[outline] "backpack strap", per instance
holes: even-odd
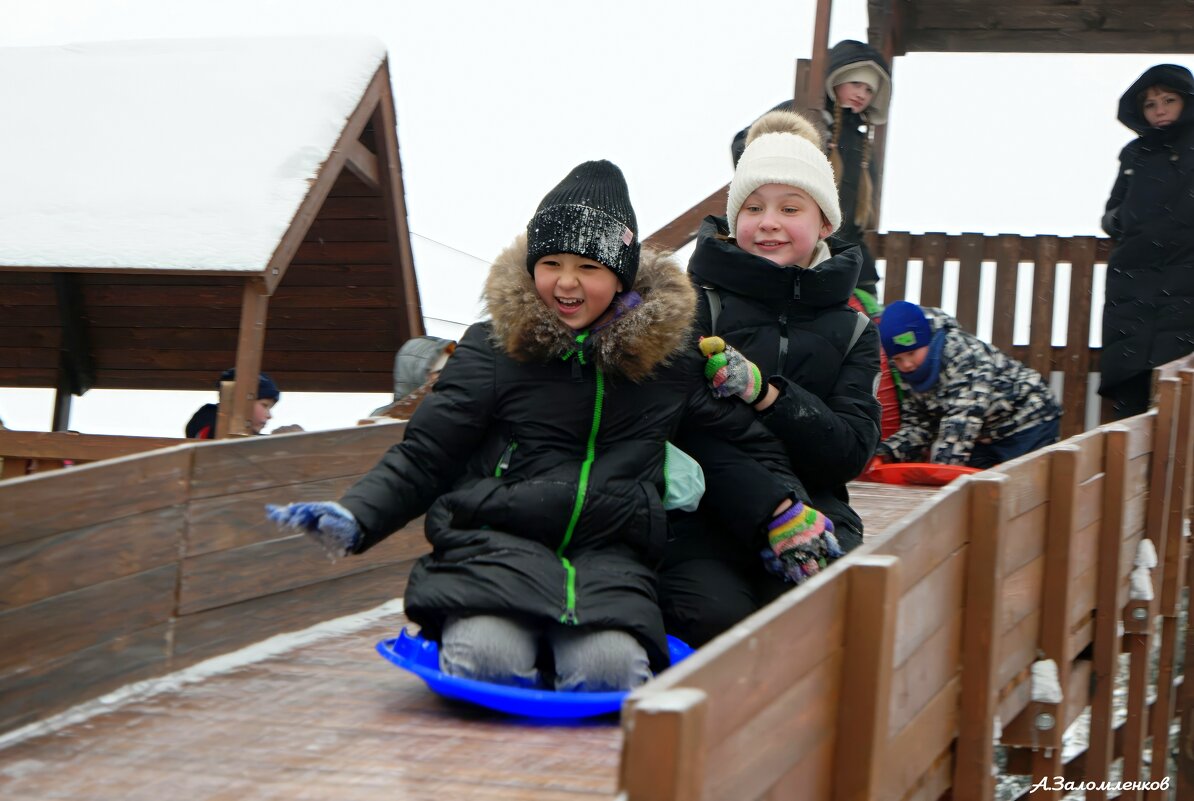
[[[850,352],[865,330],[870,320],[865,314],[856,312],[856,318],[855,327],[847,348],[846,355]]]
[[[718,318],[722,309],[722,305],[718,291],[713,286],[701,285],[709,302],[711,321],[710,334],[716,334]],[[865,330],[870,320],[865,314],[857,312],[855,326],[846,351],[846,355],[850,352]]]
[[[717,326],[717,321],[722,308],[722,304],[718,292],[714,287],[706,285],[700,285],[705,292],[709,303],[711,319],[710,334],[716,334]]]

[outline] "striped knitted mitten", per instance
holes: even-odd
[[[722,338],[714,336],[701,338],[699,345],[702,352],[707,358],[704,373],[715,396],[721,399],[737,395],[750,405],[757,400],[763,389],[763,379],[757,366],[736,349],[726,344]]]
[[[770,572],[798,584],[818,573],[832,560],[841,557],[843,553],[834,535],[834,526],[831,520],[818,511],[798,501],[768,523],[768,540],[770,547],[762,552],[765,565]]]

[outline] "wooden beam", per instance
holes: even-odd
[[[619,783],[624,801],[684,801],[701,798],[704,781],[704,724],[707,707],[707,694],[700,689],[680,687],[655,693],[629,705],[623,715],[623,732],[634,731],[634,737],[624,736]]]
[[[407,339],[425,334],[423,317],[411,244],[399,145],[397,136],[396,119],[387,60],[382,65],[376,79],[382,87],[373,117],[373,127],[379,162],[380,186],[385,208],[385,220],[388,239],[391,245],[390,263],[394,271],[394,280],[398,298],[402,300],[404,313],[397,317],[397,341],[393,343],[394,351]]]
[[[849,689],[842,697],[838,708],[837,741],[834,750],[834,798],[838,801],[863,801],[877,797],[884,785],[883,766],[886,750],[896,630],[900,599],[900,559],[894,555],[857,556],[850,567],[844,650],[849,656],[843,661],[841,686]]]
[[[702,220],[708,215],[725,215],[729,184],[714,191],[714,192],[644,240],[644,244],[659,250],[672,251],[677,250],[695,239]]]
[[[258,278],[246,279],[243,294],[240,329],[237,348],[235,388],[227,434],[232,436],[252,434],[251,419],[253,405],[257,399],[258,377],[261,370],[262,354],[265,336],[269,297],[265,282]]]
[[[808,110],[814,113],[814,117],[819,117],[819,111],[825,107],[826,94],[824,87],[828,71],[829,31],[832,8],[832,0],[818,0],[814,22],[812,50],[808,79]]]
[[[969,487],[971,532],[967,555],[964,617],[961,659],[962,684],[953,783],[955,801],[981,800],[993,797],[995,783],[990,768],[994,761],[994,723],[998,706],[998,673],[999,647],[997,630],[1002,620],[1002,540],[1008,518],[1003,486],[1009,481],[1006,474],[983,472],[972,479]]]
[[[61,336],[59,347],[59,361],[52,430],[60,431],[68,429],[72,395],[82,395],[95,384],[96,372],[88,331],[83,295],[79,276],[55,272],[53,278],[58,307]]]
[[[347,163],[354,142],[359,144],[359,139],[380,99],[382,90],[380,76],[384,73],[385,64],[383,60],[355,110],[349,117],[330,155],[321,168],[318,176],[300,205],[286,233],[282,238],[266,266],[264,278],[267,294],[271,293],[281,280],[303,241],[311,225]],[[387,78],[384,91],[389,91],[389,83]]]
[[[1093,685],[1085,775],[1097,786],[1086,791],[1086,797],[1092,801],[1101,801],[1106,798],[1106,791],[1097,787],[1108,778],[1110,764],[1114,758],[1114,688],[1119,665],[1120,639],[1117,634],[1125,512],[1129,491],[1129,430],[1122,426],[1108,426],[1105,431],[1104,482],[1102,514],[1098,537],[1097,580],[1092,671],[1094,679]]]
[[[367,186],[374,190],[379,190],[381,181],[380,170],[378,157],[371,152],[359,140],[354,140],[343,145],[345,153],[345,168],[351,172]]]

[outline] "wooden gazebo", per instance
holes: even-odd
[[[235,365],[238,378],[268,371],[285,391],[390,391],[394,353],[405,339],[424,331],[409,239],[391,87],[384,45],[369,38],[310,37],[111,43],[0,50],[0,68],[22,79],[0,86],[0,101],[9,119],[0,141],[0,315],[0,387],[57,387],[54,429],[65,428],[71,396],[93,389],[215,389],[220,371]],[[234,387],[227,432],[243,432],[257,382],[251,379]]]

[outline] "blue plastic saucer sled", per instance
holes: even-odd
[[[381,655],[394,664],[417,675],[424,680],[431,690],[443,696],[476,704],[491,709],[511,714],[539,718],[580,718],[618,712],[628,693],[624,691],[606,692],[560,692],[549,690],[519,688],[446,675],[439,670],[438,644],[403,631],[398,638],[379,641],[376,647]],[[678,639],[668,636],[669,655],[672,663],[678,663],[692,653],[693,649]]]

